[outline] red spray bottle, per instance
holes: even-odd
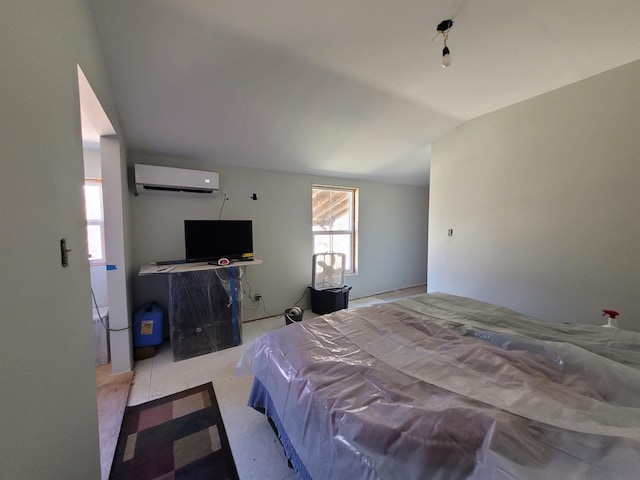
[[[608,309],[604,309],[603,312],[602,316],[607,316],[608,318],[608,323],[602,326],[606,327],[612,327],[616,328],[618,327],[618,323],[616,318],[619,314],[617,311]]]

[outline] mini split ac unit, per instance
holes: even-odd
[[[135,177],[136,195],[142,193],[179,193],[209,195],[213,194],[219,190],[219,176],[217,172],[212,172],[169,167],[139,164],[135,164]]]

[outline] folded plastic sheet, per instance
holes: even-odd
[[[413,479],[499,479],[600,478],[636,479],[640,470],[640,334],[591,326],[555,324],[538,320],[507,309],[465,298],[442,294],[423,294],[399,302],[341,311],[272,331],[256,340],[246,351],[237,370],[250,369],[268,391],[289,440],[312,478]]]

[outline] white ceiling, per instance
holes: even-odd
[[[129,151],[210,160],[212,164],[232,165],[422,185],[428,185],[431,142],[466,121],[640,58],[640,0],[135,0],[92,0],[94,15],[120,117],[124,140]],[[449,68],[441,68],[442,36],[434,39],[438,22],[450,18],[455,21],[448,40],[453,62]]]

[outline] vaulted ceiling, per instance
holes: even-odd
[[[428,185],[431,142],[468,120],[630,62],[640,59],[640,1],[634,0],[124,0],[90,0],[120,118],[123,137],[129,151],[208,160],[213,165],[231,165],[374,180],[413,185]],[[451,18],[454,22],[447,41],[453,60],[449,68],[440,66],[444,38],[435,31],[440,21]]]

